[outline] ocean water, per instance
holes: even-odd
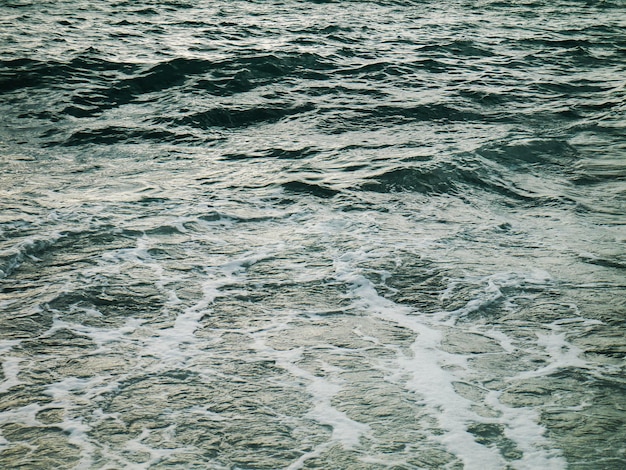
[[[624,469],[626,460],[626,2],[593,0],[166,1],[4,0],[0,6],[0,468],[15,469]]]

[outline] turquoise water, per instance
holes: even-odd
[[[626,4],[622,1],[378,1],[178,1],[162,2],[5,1],[0,8],[0,468],[135,469],[540,469],[620,469],[626,466],[625,320],[626,306]]]

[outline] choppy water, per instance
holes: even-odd
[[[257,1],[6,1],[0,3],[0,354],[0,468],[419,469],[617,469],[626,467],[625,319],[626,306],[626,4],[622,1]]]

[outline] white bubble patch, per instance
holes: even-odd
[[[528,470],[539,468],[566,468],[566,464],[559,451],[551,448],[544,436],[545,430],[538,422],[539,417],[535,410],[523,407],[515,408],[507,407],[498,401],[499,392],[487,392],[485,403],[498,411],[499,418],[486,418],[473,411],[475,403],[458,394],[453,386],[455,382],[463,381],[470,367],[467,363],[469,356],[462,354],[452,354],[442,349],[443,328],[451,324],[450,317],[463,315],[473,311],[501,296],[499,286],[491,280],[487,283],[484,297],[469,301],[466,307],[450,314],[429,316],[423,315],[406,306],[399,305],[380,296],[371,282],[355,270],[352,263],[357,259],[361,259],[367,255],[362,252],[340,256],[336,264],[338,278],[352,285],[351,293],[357,308],[365,310],[370,314],[395,323],[415,333],[416,337],[409,354],[399,352],[391,376],[395,381],[402,377],[409,377],[404,384],[418,399],[435,419],[443,432],[429,438],[440,443],[463,462],[466,469],[503,468],[508,465],[514,468]],[[582,367],[586,364],[578,358],[579,351],[564,346],[563,335],[554,334],[538,337],[537,346],[546,348],[554,362],[542,369],[522,374],[511,378],[515,380],[548,373],[566,366]],[[504,427],[504,433],[523,453],[522,459],[511,462],[505,460],[496,447],[491,447],[478,443],[475,436],[468,432],[468,427],[475,423],[497,424]],[[515,349],[510,338],[501,332],[492,332],[491,336],[498,340],[505,351],[511,352]],[[517,276],[497,275],[510,285]],[[548,277],[545,273],[532,277],[540,282]]]

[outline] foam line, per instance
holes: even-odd
[[[321,424],[330,426],[333,430],[331,439],[340,443],[346,449],[351,449],[359,445],[360,437],[371,430],[369,426],[351,419],[343,412],[336,409],[331,403],[332,398],[342,389],[341,385],[335,381],[329,380],[323,377],[316,376],[296,365],[301,356],[302,349],[282,352],[276,351],[276,364],[286,370],[293,376],[304,381],[307,390],[312,397],[313,409],[308,413],[313,419]],[[333,368],[322,362],[322,367],[331,372]]]
[[[137,465],[136,468],[147,469],[157,464],[166,458],[192,449],[186,447],[168,448],[157,448],[147,445],[143,441],[150,437],[153,432],[151,429],[144,429],[139,436],[128,441],[124,446],[125,449],[129,451],[141,453],[146,453],[150,456],[147,462]],[[164,430],[158,430],[162,432],[169,433],[174,431],[175,426],[172,426]]]
[[[21,382],[18,377],[18,375],[21,369],[20,366],[22,359],[17,357],[9,356],[4,358],[2,365],[4,374],[4,381],[0,385],[0,393],[4,393],[15,386],[19,385]]]
[[[522,373],[515,376],[510,380],[523,380],[535,377],[546,376],[565,368],[571,368],[590,369],[590,364],[579,357],[584,352],[566,340],[566,334],[557,332],[560,327],[554,323],[550,326],[552,330],[549,334],[536,333],[538,340],[537,345],[545,349],[551,360],[546,366],[535,370]]]
[[[32,403],[15,409],[4,411],[1,414],[3,423],[18,423],[27,426],[41,426],[41,422],[35,417],[44,407],[37,403]]]
[[[123,326],[119,328],[112,328],[112,329],[93,327],[59,319],[59,315],[55,315],[51,327],[40,336],[43,338],[49,337],[59,330],[66,329],[73,332],[90,338],[98,347],[95,351],[91,352],[92,355],[107,351],[105,345],[122,342],[125,336],[131,334],[146,321],[142,319],[132,318],[128,318]]]
[[[321,456],[325,452],[331,447],[331,442],[326,442],[316,446],[313,450],[305,453],[301,456],[294,462],[288,466],[286,470],[299,470],[304,467],[306,461]]]
[[[84,422],[82,418],[73,419],[68,416],[72,409],[73,395],[83,393],[85,399],[89,399],[100,394],[98,385],[106,382],[105,378],[100,377],[88,379],[83,379],[75,377],[67,377],[66,379],[49,385],[44,393],[52,397],[54,405],[59,405],[65,410],[63,422],[55,424],[59,427],[68,435],[68,442],[74,444],[81,449],[80,460],[74,469],[81,470],[86,470],[93,468],[95,447],[90,441],[88,433],[92,428]],[[105,388],[109,387],[108,383]]]
[[[332,376],[338,374],[342,370],[320,360],[321,368],[326,372],[324,376],[315,375],[298,366],[297,362],[302,359],[303,348],[299,348],[282,351],[275,350],[264,343],[268,329],[255,333],[253,345],[258,354],[273,360],[277,366],[282,368],[299,381],[303,383],[312,400],[313,406],[307,415],[320,424],[330,426],[332,430],[331,441],[340,443],[344,449],[352,449],[359,446],[361,437],[371,431],[369,425],[351,419],[343,412],[335,408],[332,404],[332,398],[342,390],[341,380],[332,379]],[[289,468],[300,468],[304,461],[319,455],[326,447],[322,446],[308,456],[304,455],[296,462]]]
[[[486,403],[502,414],[498,421],[505,426],[504,433],[506,437],[512,440],[523,453],[522,458],[508,465],[517,470],[523,470],[550,469],[559,470],[567,468],[567,463],[561,454],[560,450],[550,448],[551,444],[544,436],[545,429],[538,424],[539,416],[537,412],[531,408],[521,407],[514,408],[502,405],[499,401],[500,391],[491,391],[485,398]]]
[[[406,374],[409,378],[404,385],[421,397],[429,412],[437,421],[443,432],[441,436],[432,435],[431,439],[441,443],[453,454],[461,460],[465,469],[504,468],[508,464],[520,469],[543,468],[562,468],[564,462],[558,451],[548,450],[548,443],[543,436],[544,428],[538,424],[538,417],[532,410],[507,408],[497,401],[497,394],[491,395],[491,404],[503,413],[503,419],[489,419],[478,415],[471,409],[473,402],[457,394],[453,385],[467,369],[466,355],[446,353],[441,347],[442,333],[435,326],[443,323],[435,317],[419,316],[409,307],[399,305],[379,295],[371,282],[352,268],[352,262],[362,255],[342,256],[336,264],[338,279],[350,284],[355,307],[381,318],[395,323],[417,334],[417,338],[411,346],[411,356],[397,351],[397,367],[405,373],[394,373],[393,381]],[[468,432],[468,424],[477,422],[503,424],[507,434],[525,453],[521,461],[511,463],[505,461],[497,449],[477,443],[473,435]],[[555,356],[562,345],[560,341],[561,336],[546,337],[545,342]],[[497,283],[489,282],[487,290],[487,302],[501,296]],[[505,350],[513,350],[512,342],[502,334],[494,331],[493,338],[499,340]],[[560,362],[577,363],[575,352],[559,358]],[[476,307],[471,301],[465,309],[460,309],[457,313],[466,313]],[[546,279],[541,272],[536,280],[540,282]],[[516,282],[508,277],[504,276],[506,282]],[[433,321],[440,323],[426,324]]]
[[[29,237],[19,242],[10,248],[0,251],[0,279],[10,276],[27,258],[35,261],[39,261],[36,255],[54,245],[63,235],[57,231],[46,234],[46,237]]]
[[[416,317],[409,317],[410,309],[398,305],[378,295],[372,283],[362,276],[357,276],[354,280],[353,291],[361,307],[365,306],[379,317],[392,321],[417,333],[417,338],[411,347],[412,356],[399,356],[396,365],[411,377],[406,383],[407,388],[420,396],[430,412],[437,420],[444,434],[433,439],[441,443],[464,463],[465,469],[482,469],[486,465],[492,468],[504,468],[505,462],[497,450],[478,444],[466,429],[469,422],[482,419],[470,410],[472,403],[455,392],[453,384],[458,378],[450,372],[443,370],[442,365],[465,368],[466,357],[450,354],[440,350],[441,333],[418,321]]]

